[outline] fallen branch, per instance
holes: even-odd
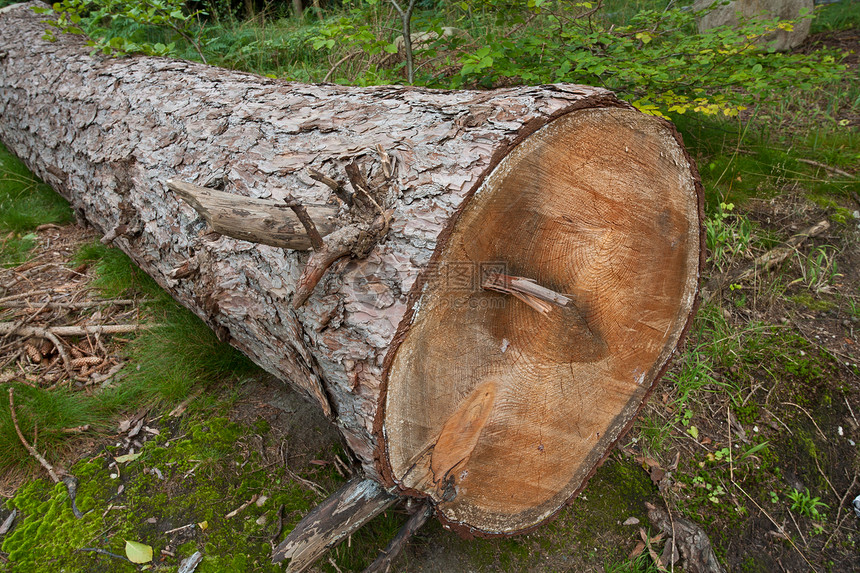
[[[434,511],[429,503],[425,502],[423,506],[412,515],[386,547],[374,561],[365,569],[364,573],[388,573],[397,558],[406,546],[408,541],[427,521]]]
[[[794,235],[783,244],[761,255],[745,268],[735,273],[714,277],[709,282],[707,289],[708,293],[705,297],[705,303],[709,301],[728,284],[735,284],[748,279],[762,271],[768,271],[780,264],[792,254],[800,244],[809,238],[817,236],[829,229],[830,225],[827,220],[822,220],[814,225]]]
[[[828,172],[837,174],[847,178],[853,179],[855,176],[841,169],[824,164],[813,160],[800,158],[802,159],[798,159],[799,162],[803,163],[823,169]]]
[[[325,500],[300,521],[280,545],[273,552],[272,561],[277,564],[289,558],[288,572],[299,573],[309,568],[319,557],[345,539],[368,521],[390,506],[397,498],[370,479],[354,478]]]
[[[73,515],[78,519],[82,519],[84,515],[76,505],[76,501],[78,481],[76,477],[72,475],[65,475],[62,480],[67,489],[71,504]]]
[[[63,433],[72,434],[78,434],[83,433],[89,430],[91,426],[88,424],[70,428],[66,428],[59,430]]]
[[[194,527],[198,523],[191,523],[179,527],[168,530],[164,532],[165,535],[168,534]]]
[[[10,413],[13,424],[17,434],[21,442],[30,454],[40,462],[40,463],[47,471],[54,483],[59,483],[60,479],[51,464],[32,446],[28,443],[21,430],[17,418],[13,396],[14,388],[10,387],[8,390],[9,397]]]
[[[16,334],[20,336],[27,336],[47,338],[57,344],[50,336],[82,336],[91,335],[132,333],[141,330],[155,327],[160,325],[135,325],[131,324],[113,325],[66,326],[44,327],[20,326],[10,323],[0,323],[0,334]]]
[[[137,301],[129,299],[107,299],[105,300],[91,300],[87,301],[63,303],[59,302],[33,303],[29,301],[12,301],[7,303],[3,303],[3,307],[8,308],[33,308],[37,303],[40,308],[49,309],[79,309],[92,307],[113,305],[124,306],[147,303],[149,300],[143,300]]]
[[[256,502],[259,497],[259,494],[254,494],[251,498],[236,509],[232,511],[225,515],[225,519],[229,519],[235,516],[255,502]]]
[[[35,296],[45,294],[53,293],[55,289],[41,289],[37,290],[28,292],[15,294],[0,298],[0,304],[3,304],[9,301],[16,300],[30,296]]]
[[[270,541],[273,551],[276,546],[277,541],[281,534],[283,530],[284,506],[285,505],[281,504],[277,512],[278,521],[278,525],[273,535],[271,536]]]
[[[130,562],[130,561],[127,557],[107,551],[103,549],[97,548],[82,548],[77,550],[81,552],[93,552],[105,555],[114,558]]]

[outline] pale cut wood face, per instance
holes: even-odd
[[[631,109],[601,108],[572,112],[545,126],[513,150],[492,173],[461,214],[435,268],[431,268],[411,326],[395,356],[390,370],[383,426],[388,458],[394,478],[402,486],[430,495],[445,520],[485,533],[512,533],[532,527],[554,514],[578,489],[630,421],[677,346],[693,308],[698,281],[700,240],[699,201],[689,162],[667,125]],[[483,273],[498,272],[534,279],[541,285],[572,298],[574,305],[542,314],[512,296],[480,289]]]

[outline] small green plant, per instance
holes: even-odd
[[[800,283],[810,290],[818,294],[832,292],[834,283],[838,279],[842,277],[838,270],[836,259],[838,253],[837,248],[827,245],[817,247],[805,256],[797,252],[796,257],[802,276],[790,284]]]
[[[657,566],[647,552],[644,552],[637,557],[620,562],[607,564],[605,563],[603,569],[606,573],[659,573],[662,569]]]
[[[752,235],[752,225],[748,219],[733,212],[735,208],[734,204],[721,202],[716,213],[706,219],[705,224],[707,247],[710,253],[709,261],[720,271],[732,263],[735,257],[748,253],[750,247]]]
[[[803,492],[795,489],[787,493],[787,497],[792,501],[792,505],[790,509],[798,512],[814,520],[819,521],[823,520],[827,517],[819,511],[819,508],[829,508],[829,506],[821,501],[819,497],[813,497],[806,487]]]
[[[692,481],[693,486],[704,490],[705,498],[712,503],[718,504],[722,501],[719,499],[727,493],[721,484],[713,484],[701,476],[696,476]]]

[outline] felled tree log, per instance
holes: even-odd
[[[392,86],[364,88],[295,84],[171,59],[91,57],[82,37],[63,35],[54,43],[43,40],[41,18],[20,4],[0,13],[0,139],[180,301],[261,366],[304,391],[335,421],[369,477],[404,494],[427,498],[445,524],[465,534],[496,535],[526,531],[552,516],[576,494],[629,425],[675,353],[694,311],[701,257],[701,190],[694,167],[670,123],[640,113],[602,89],[572,85],[521,87],[488,92],[444,91]],[[249,201],[220,210],[205,202],[218,191]]]

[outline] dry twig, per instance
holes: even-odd
[[[30,454],[40,462],[40,463],[47,471],[54,483],[59,483],[60,480],[53,467],[33,446],[31,446],[24,436],[20,428],[17,418],[13,396],[14,388],[10,387],[8,390],[9,397],[10,413],[16,432],[21,442]]]

